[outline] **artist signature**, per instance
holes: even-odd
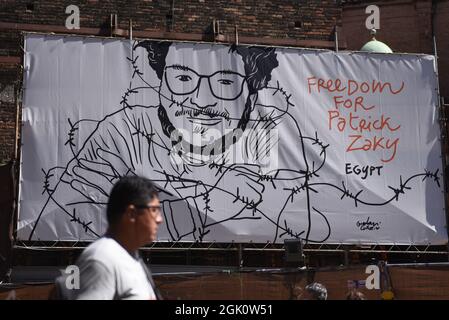
[[[381,222],[378,222],[370,221],[370,217],[369,217],[364,221],[357,221],[356,225],[361,231],[370,230],[370,231],[375,230],[379,230]]]

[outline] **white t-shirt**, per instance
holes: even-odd
[[[73,290],[74,298],[78,300],[110,300],[114,299],[123,300],[131,299],[138,300],[156,300],[155,294],[140,259],[131,255],[117,242],[113,238],[103,237],[87,247],[78,259],[77,264],[80,270],[80,289]]]

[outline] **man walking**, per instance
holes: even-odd
[[[110,194],[107,206],[108,231],[104,236],[94,242],[86,248],[78,259],[77,264],[80,270],[80,288],[71,290],[69,298],[80,300],[110,300],[115,299],[122,300],[126,299],[153,300],[160,298],[154,285],[151,275],[138,254],[138,249],[143,246],[156,240],[158,227],[162,222],[160,203],[157,190],[151,181],[145,178],[136,176],[129,176],[121,179],[114,185]]]

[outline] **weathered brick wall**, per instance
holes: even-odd
[[[18,85],[17,81],[20,77],[19,66],[0,64],[0,164],[6,162],[14,157],[16,129],[16,94],[15,92]]]
[[[341,13],[340,6],[333,0],[322,1],[310,0],[262,0],[258,1],[240,0],[191,0],[183,1],[161,0],[132,1],[116,0],[87,0],[83,1],[65,0],[45,0],[41,1],[23,0],[0,0],[0,22],[64,26],[68,16],[65,12],[67,6],[73,4],[78,5],[80,12],[80,28],[103,28],[108,34],[111,14],[117,14],[119,28],[127,29],[131,18],[135,30],[163,31],[203,34],[211,31],[211,23],[214,18],[220,20],[220,29],[225,34],[234,35],[234,25],[238,25],[239,35],[243,36],[313,40],[332,40],[334,27],[340,23]],[[0,73],[0,162],[5,162],[13,158],[14,152],[15,122],[15,102],[11,94],[14,90],[13,84],[21,77],[17,67],[1,65]],[[0,30],[0,56],[22,56],[20,47],[21,32]]]
[[[133,19],[135,29],[143,30],[163,30],[167,31],[201,33],[207,30],[214,18],[222,21],[223,32],[234,32],[234,24],[238,25],[240,34],[249,36],[266,37],[290,37],[304,39],[317,39],[328,40],[332,35],[333,28],[339,21],[341,10],[334,0],[317,1],[313,0],[214,0],[189,0],[185,1],[159,0],[136,1],[112,0],[94,0],[82,1],[66,0],[24,1],[2,0],[0,6],[0,21],[8,22],[64,25],[66,17],[65,7],[73,3],[80,7],[81,27],[90,27],[109,26],[110,14],[114,13],[118,14],[118,22],[120,27],[127,28],[129,19]],[[302,28],[295,27],[296,22],[302,22]]]
[[[376,37],[377,39],[386,43],[396,52],[420,53],[433,54],[432,23],[432,0],[412,0],[408,1],[400,0],[394,0],[392,1],[360,1],[363,3],[351,3],[351,1],[343,6],[342,19],[342,33],[349,50],[359,50],[370,38],[369,32],[365,27],[365,21],[368,16],[365,12],[365,9],[368,4],[374,3],[378,5],[380,9],[380,29]],[[434,22],[434,32],[436,37],[439,57],[439,70],[441,95],[445,97],[449,102],[449,0],[435,1]]]
[[[439,59],[438,63],[440,80],[440,90],[442,94],[445,98],[448,105],[449,103],[449,1],[438,2],[435,18],[435,32],[437,40],[437,47]]]
[[[375,38],[386,43],[396,52],[423,53],[432,53],[431,22],[430,16],[431,4],[431,0],[427,1],[386,1],[377,3],[380,9],[380,29]],[[359,5],[345,5],[343,8],[342,18],[343,24],[342,28],[344,37],[347,41],[348,49],[355,50],[359,50],[371,37],[365,26],[365,21],[368,16],[365,12],[365,7],[372,2],[364,1],[365,4]]]

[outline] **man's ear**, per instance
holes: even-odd
[[[124,215],[126,219],[132,222],[135,222],[135,219],[136,209],[134,205],[128,205],[125,211]]]

